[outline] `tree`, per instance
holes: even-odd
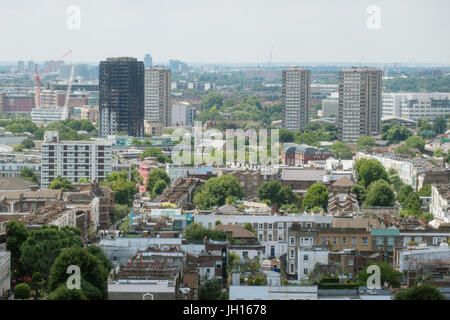
[[[43,287],[44,287],[44,279],[41,273],[39,272],[34,272],[31,278],[30,285],[31,290],[35,291],[34,292],[34,299],[37,300]]]
[[[49,294],[46,299],[49,300],[88,300],[81,289],[68,289],[66,284],[61,284],[60,286]]]
[[[129,207],[127,205],[119,204],[115,204],[113,208],[113,223],[120,221],[128,215],[130,211]]]
[[[24,147],[22,144],[20,144],[16,145],[13,149],[13,152],[19,152],[23,151]]]
[[[402,273],[396,270],[387,263],[383,262],[375,263],[371,261],[358,273],[357,278],[361,286],[366,286],[369,275],[367,272],[367,268],[371,265],[377,265],[380,267],[381,279],[381,283],[382,285],[386,282],[392,287],[396,288],[400,286],[400,281],[402,277]]]
[[[411,136],[406,140],[406,144],[405,145],[410,148],[414,148],[419,149],[422,153],[424,150],[425,143],[424,139],[419,136]]]
[[[170,178],[165,170],[156,168],[152,170],[149,174],[147,178],[147,183],[146,187],[149,192],[152,192],[155,186],[158,181],[163,180],[168,186],[170,183]]]
[[[366,190],[363,186],[359,184],[355,184],[355,185],[351,187],[351,193],[357,194],[356,195],[360,206],[365,200],[366,196]]]
[[[403,141],[405,141],[408,137],[412,135],[412,131],[407,128],[403,126],[395,125],[388,130],[384,133],[382,134],[382,138],[383,140],[387,140],[391,143],[397,143]]]
[[[45,224],[41,229],[33,230],[28,238],[21,246],[21,254],[20,261],[24,268],[30,275],[36,272],[40,272],[46,281],[50,273],[50,268],[55,260],[64,248],[68,248],[74,246],[82,247],[81,234],[80,230],[76,228],[68,227],[59,228],[56,226],[47,227]]]
[[[24,148],[29,149],[34,148],[35,146],[35,144],[32,138],[28,137],[22,141],[21,144],[22,144]]]
[[[213,230],[205,228],[200,224],[196,223],[192,223],[187,227],[186,227],[184,231],[184,235],[183,235],[186,240],[204,240],[205,235],[208,239],[218,241],[223,241],[227,239],[227,236],[225,232],[221,230]]]
[[[406,206],[406,200],[409,195],[414,192],[412,187],[409,185],[404,184],[400,189],[399,193],[398,191],[397,199],[403,208],[407,207]]]
[[[258,191],[257,190],[259,199],[264,200],[270,200],[271,203],[277,203],[279,198],[278,197],[280,191],[282,186],[280,182],[273,180],[275,181],[264,182],[259,186]]]
[[[411,192],[403,203],[406,204],[405,213],[408,215],[412,215],[417,216],[421,214],[422,212],[421,208],[421,204],[419,196],[415,192]]]
[[[444,116],[440,115],[435,118],[433,122],[433,128],[437,135],[438,134],[442,134],[446,132],[447,128],[447,121]]]
[[[194,203],[201,209],[210,209],[214,206],[220,206],[225,204],[227,197],[232,196],[236,197],[240,199],[244,196],[242,188],[235,176],[229,175],[223,175],[216,178],[212,178],[207,181],[203,186],[199,188],[194,197]]]
[[[444,151],[440,148],[438,148],[434,150],[433,156],[436,157],[441,158],[439,157],[444,157],[445,155]]]
[[[112,265],[108,257],[101,248],[101,247],[94,245],[92,245],[87,248],[88,252],[95,256],[102,264],[105,270],[105,273],[109,275],[110,272],[112,268]]]
[[[274,204],[281,205],[288,204],[286,205],[295,204],[299,202],[299,198],[297,194],[295,194],[289,186],[282,186],[280,182],[273,180],[275,181],[263,182],[258,189],[258,197],[262,200],[269,200],[272,205]]]
[[[402,180],[401,179],[398,174],[394,174],[388,177],[389,181],[388,181],[393,187],[396,193],[397,191],[397,194],[400,190],[400,189],[404,184]]]
[[[427,184],[425,185],[419,190],[417,194],[418,194],[419,198],[421,196],[426,197],[430,197],[431,195],[431,184]]]
[[[30,181],[36,184],[39,184],[39,181],[37,176],[33,170],[27,167],[25,167],[21,170],[20,174],[20,178]]]
[[[300,213],[300,211],[298,207],[294,204],[283,204],[280,208],[279,210],[282,211],[290,213]]]
[[[124,232],[128,232],[130,228],[130,219],[125,219],[121,224],[119,227],[120,231]]]
[[[24,223],[11,220],[6,223],[6,246],[7,250],[11,252],[11,268],[14,272],[14,276],[17,277],[17,275],[21,273],[20,257],[21,255],[20,247],[27,239],[29,235],[29,232],[26,227]]]
[[[370,149],[376,145],[376,142],[374,138],[367,136],[362,136],[358,138],[357,142],[357,146],[359,150],[361,150]]]
[[[56,290],[61,284],[65,284],[70,274],[67,274],[67,268],[71,265],[76,265],[80,268],[82,281],[81,288],[86,297],[90,300],[107,299],[107,281],[109,274],[100,260],[86,249],[79,247],[73,247],[65,250],[60,254],[54,262],[51,268],[49,287],[50,290]],[[83,280],[85,281],[83,285]]]
[[[134,195],[137,193],[138,189],[135,182],[128,180],[128,174],[124,171],[119,172],[114,172],[106,175],[106,179],[100,185],[106,185],[110,187],[114,192],[114,198],[116,203],[131,206],[134,200]]]
[[[215,106],[220,109],[222,106],[224,98],[222,94],[217,92],[210,92],[203,98],[200,105],[202,111],[203,110],[208,110]]]
[[[59,175],[54,179],[52,180],[48,188],[48,189],[59,190],[73,190],[73,186],[71,181],[66,178]]]
[[[153,189],[153,193],[157,196],[161,195],[167,187],[168,186],[166,182],[163,180],[158,180],[154,186]]]
[[[31,289],[28,284],[24,283],[22,283],[17,285],[16,285],[14,289],[14,298],[17,299],[26,300],[24,299],[29,299],[29,298],[31,294]]]
[[[445,296],[434,286],[425,282],[424,284],[420,285],[415,285],[408,289],[402,291],[398,291],[394,296],[394,300],[446,300]]]
[[[218,300],[222,292],[221,283],[219,279],[214,278],[209,280],[204,279],[201,282],[198,296],[199,300]]]
[[[388,180],[388,176],[386,171],[382,164],[378,161],[373,159],[359,159],[355,165],[357,166],[355,170],[357,176],[358,182],[367,189],[371,183],[377,180],[381,179]]]
[[[310,186],[307,191],[302,204],[303,210],[308,211],[317,206],[323,208],[324,212],[327,212],[328,202],[328,190],[322,183],[318,182]]]
[[[282,143],[290,143],[294,142],[295,138],[294,132],[290,130],[282,129],[280,129],[279,132],[279,141]]]
[[[210,209],[217,204],[217,199],[212,195],[206,192],[197,192],[194,197],[194,202],[198,207],[201,210],[208,210]],[[227,199],[229,198],[228,196]]]
[[[248,222],[246,223],[244,223],[243,228],[246,229],[246,230],[256,234],[256,231],[254,229],[252,224]]]
[[[141,159],[143,159],[149,157],[156,157],[158,162],[162,163],[166,163],[167,162],[167,158],[166,157],[160,149],[154,147],[150,147],[143,151],[139,157]]]
[[[394,191],[388,183],[384,180],[380,179],[372,183],[369,188],[367,194],[365,202],[365,207],[374,207],[378,206],[383,207],[389,207],[394,205],[395,197]]]

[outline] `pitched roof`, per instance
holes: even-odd
[[[37,184],[34,183],[24,179],[18,178],[8,178],[4,179],[0,179],[0,190],[5,191],[11,190],[12,191],[26,191],[37,187]]]
[[[297,181],[313,181],[322,182],[323,178],[327,171],[323,170],[309,170],[294,168],[283,168],[282,175],[282,180],[285,180],[290,181],[288,180]]]
[[[351,187],[355,185],[356,184],[345,176],[340,177],[337,181],[332,184],[333,187]]]
[[[233,238],[256,238],[256,235],[253,233],[237,225],[225,225],[219,224],[213,229],[216,230],[221,230],[225,232],[231,232]]]

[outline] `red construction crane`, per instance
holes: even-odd
[[[71,50],[69,50],[69,51],[56,61],[51,64],[45,71],[40,74],[39,73],[36,66],[35,65],[36,84],[37,104],[37,108],[41,107],[40,106],[40,84],[41,76],[45,75],[47,73],[51,70],[66,57],[73,51]]]

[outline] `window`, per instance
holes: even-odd
[[[333,237],[333,245],[337,245],[338,244],[337,237]]]
[[[377,237],[376,240],[376,245],[379,246],[381,245],[382,247],[384,244],[384,238],[382,237]]]
[[[414,241],[415,239],[415,242],[421,243],[422,241],[422,237],[415,237]]]
[[[283,230],[283,223],[278,223],[278,230]]]
[[[258,236],[259,241],[262,242],[263,240],[263,234],[261,233],[259,233]]]
[[[264,228],[263,229],[263,224],[261,223],[258,224],[258,229],[263,230]]]
[[[308,261],[308,255],[304,255],[304,261]]]
[[[282,241],[280,242],[284,241],[284,238],[282,233],[278,233],[278,241]]]
[[[368,237],[363,237],[362,240],[364,246],[367,246],[368,244]]]
[[[293,246],[295,245],[295,237],[290,237],[290,245]]]
[[[206,273],[209,274],[210,272],[210,268],[206,268]]]
[[[404,237],[403,240],[403,244],[406,245],[411,241],[411,237]]]
[[[291,258],[295,258],[295,250],[294,249],[290,249],[290,252],[289,257]]]
[[[268,229],[271,230],[273,229],[273,224],[271,223],[268,224]]]
[[[304,269],[303,272],[304,270],[304,275],[308,275],[308,268],[304,268]]]
[[[296,264],[292,263],[290,265],[290,272],[291,274],[295,273],[295,265]]]
[[[357,242],[357,238],[356,237],[352,237],[352,245],[355,246],[356,246]]]
[[[266,253],[266,249],[264,245],[262,248],[262,254],[265,254]]]
[[[348,261],[348,265],[351,266],[355,265],[354,264],[354,262],[353,258],[350,258]]]
[[[216,269],[221,269],[222,268],[222,264],[221,261],[217,261],[216,264]]]
[[[395,238],[393,237],[389,237],[388,240],[388,245],[390,246],[394,246],[395,240]]]
[[[248,259],[248,251],[243,251],[243,257],[244,259]]]
[[[273,236],[270,232],[268,235],[268,240],[269,242],[273,240]]]

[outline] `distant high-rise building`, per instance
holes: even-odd
[[[152,56],[150,54],[146,54],[144,58],[144,64],[145,68],[152,67]]]
[[[380,133],[380,129],[382,106],[382,97],[381,93],[382,83],[382,70],[374,68],[351,68],[340,71],[339,76],[339,89],[338,126],[338,135],[341,140],[345,141],[354,142],[361,136],[372,136]]]
[[[134,58],[124,57],[118,58],[109,58],[105,61],[100,61],[99,78],[99,136],[103,137],[121,132],[131,136],[142,136],[144,131],[144,63]]]
[[[311,71],[293,66],[288,69],[282,71],[282,93],[283,115],[283,128],[289,130],[303,130],[309,122],[309,97],[310,93]]]
[[[145,120],[152,125],[161,125],[166,127],[171,125],[170,90],[171,90],[171,71],[162,67],[154,67],[145,69]]]
[[[29,61],[28,64],[27,72],[28,71],[30,73],[34,73],[35,71],[35,65],[33,61]]]
[[[18,61],[18,68],[17,72],[20,73],[24,73],[25,71],[25,65],[24,61]]]

